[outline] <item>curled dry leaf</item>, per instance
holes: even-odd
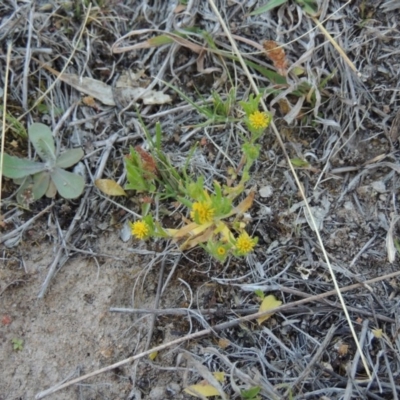
[[[276,299],[274,295],[269,295],[264,298],[260,306],[259,311],[260,312],[269,311],[267,310],[273,309],[280,306],[282,303],[282,301]],[[271,313],[257,319],[258,324],[260,325],[265,321],[269,319],[272,315]]]
[[[263,41],[263,46],[265,50],[266,55],[273,63],[279,74],[286,76],[287,74],[288,61],[287,61],[284,49],[276,42],[271,40]]]
[[[101,191],[105,194],[111,196],[126,196],[126,192],[124,190],[118,183],[113,180],[109,179],[99,179],[95,180],[95,186]]]
[[[140,100],[146,105],[164,104],[172,101],[171,97],[161,91],[156,91],[141,87],[136,87],[135,82],[131,82],[131,85],[124,87],[116,87],[114,91],[112,87],[101,81],[87,77],[80,77],[80,75],[63,73],[63,74],[43,63],[39,62],[41,66],[55,75],[62,81],[72,86],[72,87],[88,96],[98,100],[106,105],[114,106],[118,103],[125,106]],[[114,96],[118,97],[116,100]]]

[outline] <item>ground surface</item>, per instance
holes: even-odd
[[[12,195],[18,186],[3,177],[0,249],[0,400],[31,399],[44,390],[197,331],[216,326],[214,332],[160,351],[153,361],[147,356],[48,395],[52,399],[190,399],[182,390],[220,370],[226,374],[222,385],[226,398],[244,398],[242,390],[258,387],[261,399],[399,399],[400,387],[400,272],[398,257],[391,263],[388,258],[399,232],[397,225],[400,162],[397,149],[400,132],[400,7],[396,1],[319,2],[319,19],[355,67],[355,71],[295,0],[258,16],[247,15],[263,3],[218,1],[218,6],[248,65],[279,130],[289,158],[307,160],[308,166],[296,170],[321,235],[322,247],[272,127],[259,139],[260,156],[252,168],[248,187],[257,191],[247,231],[260,239],[255,251],[245,258],[231,258],[221,265],[199,248],[181,254],[174,243],[159,239],[144,243],[126,237],[126,221],[136,219],[129,212],[140,213],[144,195],[131,194],[128,198],[113,197],[113,203],[92,185],[96,177],[124,181],[123,158],[132,146],[149,147],[138,119],[137,109],[152,135],[158,120],[163,128],[163,149],[177,169],[185,163],[194,144],[199,143],[188,166],[189,174],[204,176],[208,188],[215,179],[224,184],[241,162],[241,145],[246,134],[238,101],[248,98],[250,83],[241,65],[219,51],[232,49],[215,12],[207,1],[192,1],[181,5],[164,1],[86,2],[19,2],[4,0],[0,6],[0,78],[5,89],[8,42],[12,44],[8,79],[6,152],[26,158],[31,152],[11,118],[21,117],[22,128],[36,120],[52,127],[58,147],[82,147],[86,154],[81,166],[87,179],[84,194],[74,201],[43,199],[19,208]],[[225,98],[233,86],[237,96],[227,120],[208,120],[163,81],[174,85],[193,101],[209,100],[213,90]],[[370,383],[337,295],[322,296],[335,287],[322,248],[326,251],[340,288],[377,278],[375,282],[342,293],[373,379]],[[117,80],[128,71],[139,73],[134,85],[167,93],[171,100],[148,105],[140,98],[136,109]],[[234,323],[237,318],[258,311],[260,301],[254,291],[272,294],[287,306],[262,325],[253,322]],[[265,38],[284,44],[289,71],[286,78],[277,77],[275,65],[259,51]],[[156,209],[161,221],[172,228],[182,223],[183,207],[165,200]],[[109,84],[102,94],[89,90],[93,84],[86,81],[76,90],[71,78],[57,81],[55,71],[70,73]],[[182,39],[155,48],[145,41],[163,32],[177,32],[196,27]],[[218,331],[218,323],[233,322],[231,327]],[[153,308],[163,310],[154,318]],[[290,305],[303,298],[303,305]]]

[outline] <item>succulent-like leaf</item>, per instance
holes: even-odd
[[[56,167],[51,174],[51,178],[53,182],[61,196],[67,199],[71,199],[79,197],[83,191],[84,187],[84,180],[82,176],[66,171],[60,168]]]
[[[14,179],[23,178],[30,175],[46,170],[46,165],[43,163],[25,159],[21,159],[17,157],[8,155],[7,153],[3,153],[3,167],[1,172],[5,177]]]
[[[61,168],[67,168],[72,166],[75,164],[83,157],[84,153],[82,149],[80,148],[74,148],[76,149],[71,149],[67,150],[58,157],[56,161],[56,166],[60,167]]]
[[[40,199],[47,191],[50,183],[50,174],[47,170],[42,172],[38,173],[33,176],[33,185],[32,189],[33,195],[34,200]]]
[[[49,127],[41,123],[34,123],[28,127],[29,138],[35,149],[43,161],[55,161],[56,158],[54,140],[51,131]]]
[[[57,193],[57,189],[53,181],[51,179],[48,188],[46,192],[46,197],[50,198],[54,198],[55,197]]]

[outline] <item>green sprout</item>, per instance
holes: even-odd
[[[14,338],[11,341],[13,345],[13,350],[16,351],[22,351],[23,349],[23,341],[22,339]]]
[[[261,389],[260,387],[256,386],[254,387],[252,387],[246,390],[242,390],[240,394],[241,394],[242,399],[247,400],[261,400],[261,397],[257,395],[260,393]]]
[[[6,153],[3,154],[3,165],[1,173],[6,177],[14,179],[14,182],[20,185],[17,194],[17,200],[19,204],[27,205],[32,201],[40,199],[44,194],[48,197],[54,197],[58,191],[63,198],[70,199],[79,197],[83,191],[84,187],[84,180],[82,176],[69,172],[64,169],[73,166],[82,158],[84,154],[82,148],[70,149],[57,156],[53,137],[50,129],[46,125],[39,123],[33,123],[28,130],[30,140],[37,153],[43,162],[34,161],[11,156]]]

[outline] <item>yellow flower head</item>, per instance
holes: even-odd
[[[250,114],[248,118],[250,124],[252,128],[257,129],[265,129],[270,124],[271,118],[267,113],[258,111],[253,112],[255,113]]]
[[[239,236],[236,241],[236,248],[238,252],[240,255],[244,255],[252,251],[257,243],[257,239],[251,238],[244,230]]]
[[[219,256],[225,256],[226,252],[226,248],[222,246],[219,246],[216,251]]]
[[[150,230],[148,224],[142,221],[137,221],[131,224],[131,229],[132,235],[136,237],[138,239],[143,239],[147,237],[145,236],[148,236]]]
[[[206,202],[194,202],[192,208],[192,212],[191,210],[190,215],[191,217],[194,221],[197,213],[198,219],[199,224],[204,224],[212,221],[215,211],[211,206],[212,205]]]

